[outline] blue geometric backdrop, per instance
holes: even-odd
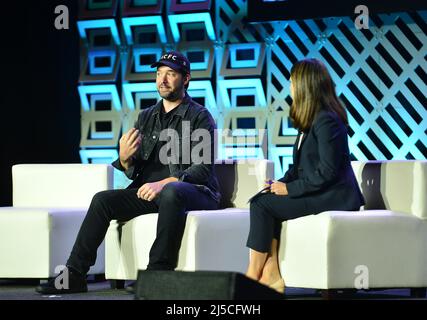
[[[221,0],[213,1],[191,0],[104,0],[81,0],[78,25],[81,39],[81,67],[79,89],[81,104],[81,129],[80,155],[83,163],[110,162],[118,156],[118,140],[133,124],[141,109],[151,106],[159,99],[154,82],[155,74],[149,65],[158,59],[163,51],[176,48],[188,56],[192,65],[192,80],[188,91],[191,96],[209,109],[217,123],[218,129],[231,130],[229,135],[220,141],[218,158],[259,157],[274,160],[276,178],[281,177],[292,160],[292,148],[296,135],[288,117],[291,100],[289,94],[289,71],[295,62],[306,57],[318,58],[326,63],[334,79],[338,95],[347,107],[351,129],[349,142],[353,159],[427,159],[427,12],[386,14],[371,16],[369,30],[357,30],[351,17],[250,24],[246,22],[246,0]],[[266,129],[267,138],[263,139],[255,129]],[[123,181],[115,187],[123,187],[127,183]]]

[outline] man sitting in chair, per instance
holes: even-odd
[[[214,138],[215,122],[207,109],[193,101],[186,91],[190,80],[190,63],[186,57],[178,52],[172,51],[163,55],[152,67],[157,67],[156,80],[157,89],[162,99],[155,105],[140,112],[136,125],[121,137],[120,144],[119,159],[112,163],[114,167],[124,172],[133,181],[126,189],[102,191],[94,196],[63,272],[68,272],[68,286],[59,285],[59,277],[64,277],[62,273],[48,282],[37,287],[35,291],[44,294],[87,292],[86,274],[96,260],[97,249],[103,240],[111,220],[127,221],[141,215],[155,212],[159,213],[156,238],[151,248],[147,270],[174,270],[177,265],[179,251],[186,221],[186,212],[190,210],[213,210],[218,208],[220,196],[218,183],[214,169]]]

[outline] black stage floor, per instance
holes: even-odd
[[[117,290],[111,289],[108,281],[93,282],[88,284],[89,292],[80,294],[56,295],[41,295],[36,293],[34,289],[36,285],[35,281],[23,280],[18,280],[4,279],[0,281],[0,300],[134,300],[134,295],[130,294],[124,290]],[[345,300],[393,300],[397,299],[410,300],[423,300],[427,301],[427,297],[416,298],[410,297],[410,289],[388,289],[386,290],[375,290],[365,291],[361,290],[354,293],[339,293],[332,299]],[[288,287],[284,296],[285,300],[323,300],[322,295],[318,291],[310,289],[293,288]]]

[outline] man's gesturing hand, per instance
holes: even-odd
[[[135,128],[131,128],[130,130],[121,137],[119,142],[120,144],[119,156],[120,160],[122,166],[126,169],[131,165],[131,158],[139,148],[141,141],[141,137],[139,133],[139,130]]]

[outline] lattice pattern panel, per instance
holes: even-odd
[[[192,63],[192,79],[189,89],[190,95],[210,110],[220,130],[218,158],[237,158],[256,157],[274,159],[276,176],[280,178],[292,160],[292,148],[296,134],[289,121],[289,71],[295,62],[306,57],[315,57],[325,62],[333,76],[338,94],[348,109],[350,125],[350,148],[354,159],[427,159],[427,11],[371,16],[369,30],[357,30],[351,17],[250,24],[246,20],[246,1],[242,0],[180,0],[129,0],[117,1],[81,0],[78,26],[82,42],[82,52],[79,92],[82,108],[81,158],[83,162],[107,162],[116,157],[119,136],[132,126],[140,110],[153,104],[159,99],[154,82],[154,71],[148,66],[158,59],[162,51],[175,48],[184,52]]]
[[[305,57],[314,57],[320,59],[326,63],[333,76],[338,94],[348,109],[350,124],[350,141],[353,157],[360,160],[371,159],[425,159],[427,155],[426,121],[427,63],[426,11],[413,14],[404,13],[374,16],[370,22],[370,29],[358,31],[354,27],[354,22],[349,18],[335,18],[297,22],[285,22],[273,24],[277,37],[271,51],[271,61],[268,73],[271,78],[268,96],[271,107],[276,111],[282,109],[289,110],[290,97],[288,85],[289,71],[293,63]],[[285,110],[284,118],[288,116]]]

